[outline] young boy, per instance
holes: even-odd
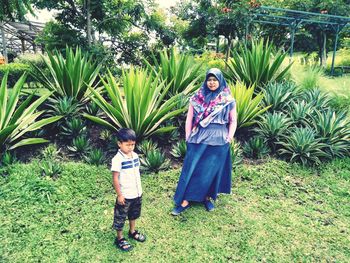
[[[138,156],[134,151],[136,139],[136,133],[131,129],[123,128],[118,131],[118,136],[117,134],[119,148],[118,152],[112,160],[111,170],[113,175],[113,183],[117,196],[114,211],[114,217],[113,228],[117,230],[117,236],[115,242],[118,248],[124,251],[128,251],[132,249],[132,245],[123,237],[123,232],[122,232],[126,217],[128,217],[129,223],[129,237],[140,242],[144,242],[147,238],[145,236],[135,229],[135,220],[141,216],[142,192],[139,168],[139,164],[140,164]]]

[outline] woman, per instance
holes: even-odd
[[[174,197],[175,207],[172,212],[173,215],[178,215],[185,210],[190,207],[189,201],[203,202],[207,210],[210,211],[214,209],[214,205],[210,198],[215,201],[218,193],[231,193],[231,174],[232,166],[229,145],[233,138],[237,125],[235,100],[232,98],[230,90],[226,83],[222,73],[219,69],[213,68],[207,72],[205,81],[200,89],[191,98],[186,120],[186,131],[187,151],[182,170]]]

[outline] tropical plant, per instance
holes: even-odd
[[[128,72],[124,71],[122,77],[123,89],[119,87],[111,73],[109,72],[107,77],[107,81],[102,80],[105,89],[110,102],[108,102],[101,96],[97,90],[90,88],[93,93],[92,100],[96,102],[109,118],[110,122],[98,117],[87,114],[84,114],[87,118],[97,123],[105,126],[113,130],[117,130],[121,127],[125,127],[133,129],[139,139],[147,137],[153,134],[169,132],[177,127],[170,126],[160,127],[163,122],[185,111],[185,108],[173,110],[176,105],[178,99],[181,94],[178,94],[165,101],[163,101],[170,87],[159,82],[159,77],[154,78],[150,76],[147,70],[131,68]],[[122,97],[122,90],[124,95]]]
[[[55,144],[50,144],[45,148],[41,151],[41,152],[43,159],[50,160],[58,160],[60,157],[60,153],[61,149],[57,148],[57,145]]]
[[[183,159],[185,157],[187,149],[187,145],[185,140],[180,140],[174,145],[173,146],[170,152],[170,154],[176,158],[181,159]]]
[[[262,138],[257,137],[253,137],[243,144],[243,153],[246,157],[253,158],[261,159],[264,156],[268,154],[269,154],[270,150],[269,148]]]
[[[272,112],[275,111],[281,111],[285,109],[289,102],[293,99],[296,88],[296,87],[293,83],[289,82],[270,82],[265,88],[263,102],[265,106],[267,106],[271,105],[270,109],[268,110]]]
[[[287,117],[284,113],[280,112],[275,112],[273,113],[268,113],[261,117],[261,119],[258,123],[258,127],[256,129],[255,127],[255,132],[267,143],[272,151],[274,153],[276,149],[275,145],[282,137],[285,134],[292,122],[290,118]]]
[[[141,159],[141,163],[144,169],[150,172],[153,172],[158,173],[159,171],[164,169],[168,167],[170,163],[169,160],[167,160],[164,154],[158,149],[154,149],[156,150],[151,151],[146,154],[144,158]]]
[[[1,159],[0,160],[0,164],[5,167],[15,163],[17,160],[16,155],[8,151],[7,151],[5,152],[1,155],[0,154]]]
[[[292,132],[285,136],[284,140],[278,143],[282,146],[278,151],[281,156],[287,159],[291,162],[298,162],[304,164],[302,165],[320,164],[322,158],[328,158],[332,157],[322,150],[328,145],[321,143],[321,139],[316,138],[316,133],[312,128],[308,127],[296,127]]]
[[[227,69],[226,76],[229,80],[242,82],[249,86],[261,87],[272,81],[280,81],[284,79],[292,64],[290,64],[282,69],[282,64],[287,54],[279,51],[274,54],[274,46],[267,41],[260,40],[260,42],[252,41],[251,44],[251,49],[246,45],[241,46],[238,51],[234,51],[231,59],[227,63]]]
[[[48,176],[54,179],[58,179],[57,178],[62,171],[61,165],[59,163],[49,159],[41,162],[40,166],[41,170],[41,175],[44,176]]]
[[[84,156],[85,161],[90,164],[97,165],[95,166],[102,165],[105,160],[105,155],[101,149],[94,148],[89,151],[87,155]]]
[[[57,99],[51,98],[48,99],[48,114],[52,116],[58,116],[56,115],[64,116],[65,119],[70,119],[79,115],[79,111],[83,108],[81,108],[81,104],[74,99],[66,96]]]
[[[330,105],[331,98],[325,93],[322,92],[318,89],[312,89],[302,92],[300,95],[301,99],[302,99],[308,102],[312,107],[313,108],[321,110],[328,108]]]
[[[48,52],[48,59],[45,59],[46,65],[50,72],[50,76],[48,78],[43,71],[34,64],[33,63],[34,70],[34,76],[43,86],[52,91],[55,98],[60,98],[65,97],[72,98],[79,102],[85,102],[89,97],[90,91],[87,87],[95,85],[96,79],[100,70],[101,66],[92,62],[92,58],[87,54],[83,54],[80,48],[77,46],[75,53],[72,48],[67,47],[65,52],[66,56],[65,58],[59,51]]]
[[[62,129],[61,135],[66,136],[70,138],[74,138],[78,136],[79,135],[86,135],[87,131],[86,126],[84,121],[79,118],[74,118],[70,120],[69,120],[61,127]]]
[[[328,147],[325,148],[324,151],[329,154],[333,157],[344,157],[349,154],[350,148],[350,122],[345,112],[341,112],[337,113],[329,109],[322,111],[316,111],[316,115],[312,117],[312,125],[315,130],[320,138],[322,143],[326,144]]]
[[[75,155],[81,156],[85,153],[89,151],[90,147],[90,140],[88,139],[84,136],[79,136],[75,138],[74,138],[72,142],[72,146],[67,146],[68,150],[69,150]]]
[[[112,134],[110,130],[105,129],[103,130],[102,130],[99,137],[101,140],[106,142],[111,140],[112,136]]]
[[[261,106],[261,103],[264,95],[261,93],[257,94],[253,99],[254,91],[254,87],[249,87],[247,88],[244,84],[240,83],[236,83],[235,85],[230,85],[232,96],[236,99],[237,121],[237,128],[248,127],[255,123],[258,116],[259,116],[269,108],[270,106],[265,107]]]
[[[100,116],[101,118],[102,112],[98,105],[93,101],[90,102],[85,105],[85,112],[90,115],[95,116]]]
[[[202,63],[195,63],[194,59],[191,55],[184,53],[180,54],[174,46],[172,48],[159,53],[159,61],[153,53],[152,56],[153,61],[149,62],[146,59],[145,62],[149,70],[154,73],[154,76],[158,76],[159,73],[163,82],[164,80],[166,85],[170,85],[169,92],[167,95],[167,98],[180,93],[184,93],[186,94],[190,93],[196,89],[198,80],[203,76],[200,73]]]
[[[289,104],[288,109],[289,107],[288,113],[290,114],[288,114],[292,120],[294,125],[299,127],[303,126],[304,127],[308,125],[310,116],[312,109],[312,108],[309,103],[308,103],[304,100],[300,100],[302,101],[293,101]]]
[[[138,150],[143,154],[145,154],[145,155],[150,152],[156,150],[158,146],[156,142],[154,142],[151,140],[145,140],[141,141],[137,146]]]
[[[47,140],[40,138],[22,138],[26,133],[37,130],[48,124],[52,123],[60,119],[62,116],[56,116],[39,120],[37,120],[45,111],[36,111],[39,106],[50,96],[50,92],[45,94],[34,100],[34,93],[25,98],[19,106],[18,104],[22,87],[26,78],[25,74],[18,80],[11,91],[8,90],[7,85],[7,80],[8,74],[5,74],[2,80],[0,88],[0,151],[5,150],[11,150],[21,146],[29,145],[47,142]]]
[[[243,159],[243,152],[241,146],[239,142],[235,140],[232,140],[231,144],[230,142],[230,151],[232,164],[233,168],[235,168],[242,163]]]

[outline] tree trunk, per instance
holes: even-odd
[[[326,40],[327,40],[325,32],[323,32],[322,35],[323,39],[322,43],[322,47],[320,51],[320,66],[325,67],[326,65],[327,56],[326,47]]]
[[[5,61],[5,63],[9,63],[8,62],[7,47],[5,46],[7,46],[5,33],[4,26],[4,22],[0,23],[0,24],[2,39],[3,50],[3,54]]]
[[[227,39],[228,40],[226,53],[225,62],[225,70],[227,70],[227,67],[228,59],[230,55],[230,51],[232,42],[232,38],[230,34]]]
[[[87,26],[87,42],[89,47],[91,44],[91,33],[92,29],[91,26],[91,22],[90,5],[90,0],[86,0],[86,4]]]

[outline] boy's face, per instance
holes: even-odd
[[[135,146],[135,141],[128,140],[130,141],[122,142],[118,142],[118,145],[120,149],[124,154],[128,155],[134,150]]]

